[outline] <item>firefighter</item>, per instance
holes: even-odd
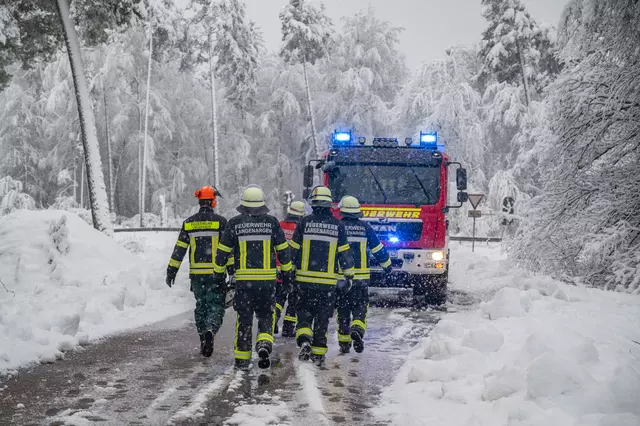
[[[230,220],[218,244],[215,260],[215,281],[221,283],[224,279],[225,266],[230,256],[235,257],[235,270],[236,286],[233,306],[237,313],[236,332],[234,351],[236,368],[244,370],[249,368],[252,352],[252,329],[254,314],[259,322],[255,348],[259,358],[258,366],[263,369],[270,367],[270,356],[272,349],[275,318],[274,306],[276,286],[276,253],[280,260],[284,284],[290,286],[292,265],[289,246],[284,233],[277,219],[268,214],[269,210],[266,206],[262,189],[255,185],[251,185],[243,191],[241,202],[237,209],[240,214]]]
[[[196,301],[196,305],[194,313],[197,331],[200,337],[201,349],[201,354],[209,358],[213,352],[214,338],[222,324],[225,311],[225,302],[226,290],[224,282],[214,285],[213,274],[214,255],[216,250],[220,235],[226,228],[227,220],[213,211],[217,203],[218,191],[210,186],[205,186],[195,191],[195,195],[199,202],[200,208],[198,212],[184,221],[167,268],[166,283],[170,288],[175,283],[175,279],[184,257],[189,248],[191,290],[194,294]],[[231,258],[228,265],[232,264]]]
[[[296,333],[297,344],[300,348],[299,359],[305,361],[311,359],[319,366],[323,365],[327,348],[327,330],[335,305],[335,297],[339,262],[345,277],[345,293],[348,293],[354,273],[350,249],[344,225],[331,214],[332,195],[330,190],[322,185],[313,189],[311,198],[312,214],[301,219],[290,242],[293,257],[296,263],[295,283],[299,287],[298,318]]]
[[[366,331],[367,322],[366,321],[369,301],[368,286],[370,278],[369,257],[369,252],[375,257],[378,263],[384,270],[385,274],[390,274],[392,270],[390,257],[371,226],[367,222],[360,220],[362,214],[359,202],[354,196],[344,196],[339,204],[340,212],[354,260],[354,269],[353,286],[348,294],[338,293],[337,304],[338,339],[341,353],[349,353],[352,342],[355,351],[360,354],[364,349],[363,337]]]
[[[297,321],[296,312],[296,308],[298,297],[298,292],[291,286],[280,285],[276,297],[276,321],[274,331],[276,335],[278,332],[278,325],[284,306],[288,298],[288,303],[283,323],[282,333],[282,337],[295,337],[295,328]],[[286,218],[280,224],[288,241],[292,239],[296,226],[299,221],[305,214],[305,204],[301,201],[295,201],[288,207]]]

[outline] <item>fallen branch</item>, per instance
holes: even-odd
[[[15,292],[11,290],[8,289],[2,280],[0,280],[0,285],[1,283],[3,287],[7,293],[12,293],[15,298]]]

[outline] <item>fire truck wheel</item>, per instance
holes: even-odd
[[[446,303],[447,296],[448,272],[440,276],[418,277],[414,277],[413,288],[414,304],[418,307],[431,305],[432,306],[439,306]]]

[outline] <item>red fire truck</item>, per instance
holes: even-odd
[[[384,276],[380,267],[372,263],[370,292],[375,295],[393,289],[411,289],[415,302],[439,305],[446,301],[449,266],[448,226],[447,214],[450,208],[459,208],[468,198],[467,189],[467,173],[460,163],[450,161],[438,139],[437,133],[421,133],[419,139],[407,138],[400,144],[397,138],[374,138],[370,140],[362,136],[356,136],[350,131],[337,131],[332,134],[330,148],[322,159],[309,161],[304,174],[304,199],[308,198],[313,185],[314,169],[322,170],[322,182],[331,189],[336,203],[345,195],[354,196],[360,201],[364,217],[372,226],[391,255],[394,273],[390,276]],[[448,205],[449,169],[456,166],[457,205]],[[335,208],[334,212],[339,218],[339,211]]]

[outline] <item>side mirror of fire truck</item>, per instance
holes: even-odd
[[[458,191],[465,191],[467,188],[467,170],[463,168],[458,168],[456,171],[456,182]]]
[[[308,165],[304,167],[303,186],[308,189],[312,187],[313,185],[314,172],[314,168],[312,165]],[[308,197],[304,197],[305,199]]]
[[[458,192],[457,197],[457,201],[461,203],[467,202],[469,199],[468,193],[466,192],[460,191],[462,192]]]

